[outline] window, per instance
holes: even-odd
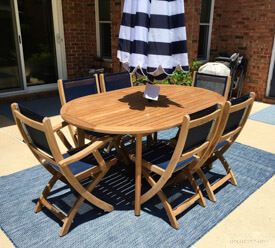
[[[110,0],[96,0],[96,20],[97,28],[96,26],[97,32],[97,56],[102,58],[105,59],[111,59],[111,23],[110,4],[111,4]]]
[[[209,60],[211,41],[211,36],[213,20],[214,4],[215,0],[203,0],[202,3],[201,13],[200,22],[199,44],[198,49],[198,58],[204,60]]]

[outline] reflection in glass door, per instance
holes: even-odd
[[[58,76],[56,52],[52,10],[52,0],[18,0],[18,8],[24,55],[25,73],[27,86],[56,83]]]
[[[20,66],[18,42],[18,38],[16,30],[16,25],[14,16],[14,12],[13,1],[7,0],[0,0],[0,32],[1,36],[0,41],[0,91],[11,89],[21,88],[23,87],[21,78],[20,77],[21,73],[20,72]]]

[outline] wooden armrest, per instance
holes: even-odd
[[[102,147],[112,140],[112,138],[110,137],[103,140],[98,140],[94,142],[90,145],[82,150],[71,156],[62,160],[58,163],[61,167],[66,166],[70,164],[78,161],[86,157],[92,153],[96,151],[100,148]]]
[[[53,131],[56,132],[61,129],[69,125],[68,124],[68,123],[64,121],[63,121],[59,123],[53,127]]]

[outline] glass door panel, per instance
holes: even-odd
[[[271,79],[270,92],[269,96],[271,97],[275,97],[275,62],[273,59],[273,73],[271,75]]]
[[[29,86],[56,83],[58,76],[55,42],[55,37],[53,25],[52,6],[52,0],[18,0],[18,7],[23,46],[24,54],[25,71],[27,86]]]
[[[0,91],[11,89],[22,88],[20,77],[20,69],[18,41],[18,36],[17,36],[15,20],[14,15],[14,10],[12,0],[1,0],[0,5],[0,32],[1,36],[0,41]]]

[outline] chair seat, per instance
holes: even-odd
[[[165,170],[168,166],[174,151],[174,147],[173,147],[168,144],[164,142],[159,142],[152,146],[146,151],[142,154],[143,159]],[[191,157],[182,161],[177,164],[174,171],[180,170],[190,163],[195,160],[195,157]]]
[[[94,156],[91,155],[84,158],[79,161],[73,163],[69,165],[69,167],[74,176],[85,171],[89,169],[91,169],[97,166],[98,164]],[[111,160],[111,159],[115,157],[115,153],[116,152],[112,151],[108,153],[101,151],[100,152],[105,161]],[[77,148],[67,152],[68,153],[63,154],[64,158],[67,158],[71,156],[80,151],[81,151],[81,148]],[[52,167],[56,170],[60,172],[61,172],[59,167],[55,165],[51,164]]]
[[[229,143],[227,142],[229,141],[225,140],[220,142],[216,145],[215,149],[216,151],[220,149],[227,144]]]

